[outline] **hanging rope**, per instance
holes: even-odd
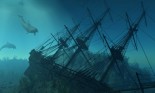
[[[138,37],[137,36],[137,41],[138,41],[141,48],[144,54],[144,56],[145,56],[150,68],[151,69],[153,74],[155,75],[154,71],[152,67],[148,57],[140,41]]]

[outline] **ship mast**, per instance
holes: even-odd
[[[70,41],[71,37],[70,35],[64,39],[63,38],[59,38],[59,40],[60,41],[56,40],[55,36],[51,34],[53,37],[53,39],[54,37],[57,42],[57,43],[61,43],[60,44],[57,51],[55,53],[52,57],[53,60],[57,58],[58,54],[60,51],[61,50],[64,49],[63,50],[66,54],[66,50],[65,52],[64,48],[68,47],[68,44],[67,43],[69,39]],[[78,29],[80,25],[81,24],[79,24],[75,25],[70,31],[71,31],[71,34],[75,34],[75,33]]]
[[[112,59],[107,66],[106,69],[102,75],[100,81],[103,81],[107,75],[110,69],[113,65],[115,62],[119,61],[123,61],[124,59],[124,55],[126,50],[128,46],[130,41],[135,34],[137,33],[139,25],[140,25],[141,21],[145,18],[145,14],[146,14],[144,10],[143,11],[140,17],[139,17],[138,21],[136,21],[132,26],[130,23],[128,15],[126,14],[128,20],[129,26],[130,26],[128,31],[119,42],[115,45],[111,47],[109,47],[109,45],[107,41],[105,36],[103,35],[104,38],[111,54],[111,59]]]
[[[78,54],[79,56],[79,53],[83,53],[81,54],[85,57],[86,61],[89,65],[90,67],[91,65],[91,63],[90,62],[84,53],[83,49],[84,50],[88,50],[88,46],[89,47],[87,44],[91,39],[100,25],[101,25],[101,23],[107,14],[108,14],[109,10],[108,8],[104,13],[103,16],[98,20],[93,22],[95,23],[87,29],[86,32],[88,34],[86,34],[84,39],[82,39],[78,37],[75,39],[69,31],[66,25],[65,27],[67,31],[72,37],[73,40],[78,47],[75,52],[71,57],[65,66],[66,67],[68,67],[73,61],[74,63],[74,59],[75,59]]]

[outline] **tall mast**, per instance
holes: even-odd
[[[56,59],[57,56],[61,49],[63,49],[65,53],[65,50],[62,48],[68,47],[68,44],[67,43],[70,38],[71,40],[71,36],[70,35],[64,39],[62,38],[58,39],[60,40],[58,41],[55,39],[57,42],[58,44],[60,41],[60,44],[57,51],[55,53],[52,57],[53,60]],[[75,33],[78,29],[80,25],[81,24],[78,24],[76,25],[70,30],[72,34],[76,34]],[[54,37],[52,38],[55,38],[52,34],[50,34]]]
[[[65,67],[68,67],[74,60],[79,53],[83,53],[81,54],[85,57],[86,61],[89,65],[90,67],[91,65],[91,64],[88,59],[85,55],[83,51],[84,50],[88,50],[89,45],[88,47],[86,43],[88,43],[89,39],[90,41],[91,39],[95,33],[98,28],[99,25],[100,27],[101,23],[107,14],[109,10],[108,8],[104,13],[102,17],[98,20],[96,22],[94,19],[94,24],[91,26],[86,30],[87,34],[84,39],[78,38],[75,39],[73,36],[72,39],[73,39],[75,43],[78,47],[75,52],[67,63]],[[65,26],[68,32],[69,32],[69,31],[66,26]],[[72,36],[71,33],[70,35]]]
[[[145,11],[143,11],[137,22],[135,22],[132,26],[128,20],[128,22],[130,26],[129,30],[128,30],[127,34],[125,34],[121,40],[120,39],[119,43],[114,46],[110,47],[109,50],[110,48],[111,57],[112,61],[110,61],[106,68],[106,69],[102,75],[100,81],[103,81],[107,75],[110,69],[113,65],[113,64],[119,60],[119,61],[123,61],[124,57],[125,50],[126,50],[130,41],[134,35],[136,32],[137,34],[138,28],[138,27],[143,19],[145,18],[145,13],[146,15]],[[128,19],[128,16],[127,17]]]

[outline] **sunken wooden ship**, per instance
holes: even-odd
[[[87,29],[83,31],[84,30],[79,29],[81,24],[82,23],[76,24],[71,28],[64,25],[66,31],[62,32],[60,36],[55,35],[51,34],[51,37],[46,41],[38,48],[34,49],[30,52],[29,62],[29,66],[23,75],[25,75],[20,82],[20,86],[19,93],[123,93],[123,91],[134,91],[139,91],[143,93],[145,88],[149,88],[154,87],[155,83],[146,83],[139,79],[139,73],[134,73],[131,71],[126,58],[125,59],[125,54],[129,44],[131,40],[135,41],[135,36],[138,32],[138,29],[142,21],[145,20],[145,16],[146,14],[144,9],[138,18],[132,23],[127,13],[126,12],[126,17],[129,27],[128,31],[122,37],[118,42],[113,42],[115,43],[110,45],[107,37],[104,32],[100,29],[102,24],[104,26],[104,20],[109,14],[110,8],[107,8],[105,12],[98,19],[94,19],[89,9],[87,9],[89,13],[90,17],[93,22]],[[96,53],[92,53],[89,48],[92,40],[95,34],[98,34],[98,38],[102,41],[99,45],[107,48],[108,53],[106,55],[104,52],[97,49],[100,52]],[[119,86],[120,83],[124,83],[126,86]],[[114,87],[113,83],[117,83],[118,85]],[[136,47],[136,42],[134,42],[134,43]]]

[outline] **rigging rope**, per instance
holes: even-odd
[[[141,48],[144,54],[144,56],[145,56],[148,63],[150,67],[150,69],[151,69],[153,74],[155,75],[154,71],[152,67],[148,57],[140,41],[138,37],[137,36],[137,41],[138,41]]]

